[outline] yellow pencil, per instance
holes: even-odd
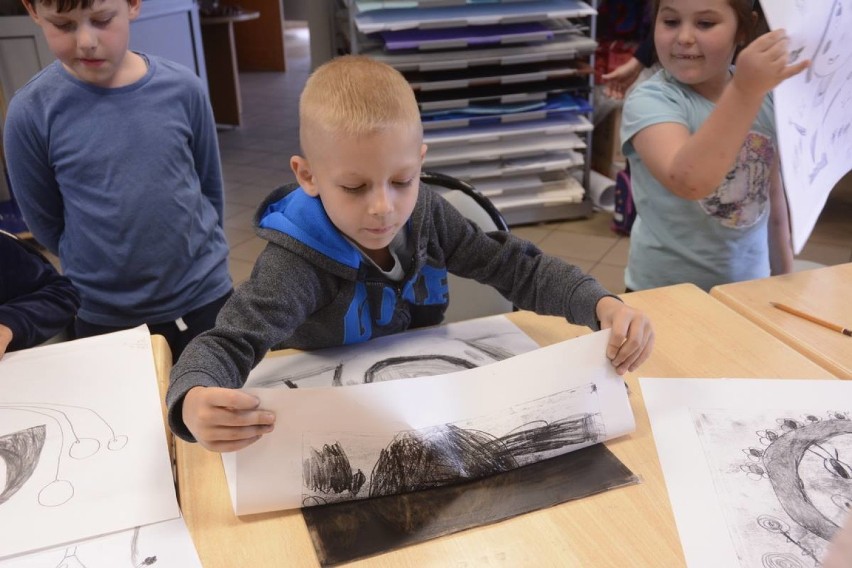
[[[783,304],[774,302],[769,302],[772,306],[779,309],[822,326],[845,335],[852,337],[852,331],[840,325],[832,323]]]

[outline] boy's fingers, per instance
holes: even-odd
[[[629,363],[627,370],[631,372],[634,371],[643,363],[649,358],[654,346],[654,338],[653,334],[651,334],[644,346],[644,347],[635,359]]]
[[[241,440],[229,441],[209,441],[205,442],[199,441],[200,444],[211,451],[222,453],[236,451],[244,448],[250,445],[260,439],[260,435],[255,437]]]
[[[643,319],[639,320],[634,320],[631,325],[631,330],[627,338],[621,346],[616,356],[612,358],[612,363],[617,369],[620,375],[627,371],[646,351],[649,355],[648,345],[653,343],[653,332],[647,321]]]
[[[224,408],[218,408],[209,420],[217,426],[229,427],[266,426],[274,424],[275,420],[275,414],[271,412],[263,410],[240,411]]]
[[[220,425],[216,427],[207,438],[219,441],[236,441],[259,437],[272,431],[273,425],[256,425],[232,427]]]
[[[216,389],[214,397],[211,397],[210,402],[215,406],[238,410],[251,410],[257,408],[260,403],[259,399],[253,396],[235,389]]]
[[[606,354],[608,359],[614,362],[625,342],[625,334],[617,332],[614,327],[611,332]]]

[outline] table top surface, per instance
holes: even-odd
[[[690,284],[623,295],[624,301],[649,313],[655,325],[656,345],[653,355],[637,372],[626,376],[637,427],[636,432],[605,444],[643,481],[639,484],[607,492],[355,562],[351,566],[446,566],[449,558],[457,566],[559,566],[684,566],[684,559],[637,377],[724,377],[833,378],[830,373]],[[205,568],[240,566],[318,566],[304,520],[298,509],[238,517],[233,512],[219,455],[177,439],[176,448],[179,491],[182,511]],[[543,346],[591,332],[586,328],[567,324],[563,318],[539,316],[528,312],[515,312],[508,317]]]
[[[852,301],[849,296],[852,289],[852,263],[805,271],[762,279],[717,286],[710,291],[711,295],[841,378],[852,379],[852,338],[771,306],[769,302],[777,302],[852,330]]]

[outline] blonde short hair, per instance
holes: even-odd
[[[365,56],[348,55],[335,58],[316,69],[309,78],[301,95],[299,104],[300,136],[303,151],[307,151],[306,143],[318,130],[320,135],[362,136],[371,134],[390,126],[409,125],[422,130],[418,106],[411,87],[399,72],[390,66]]]

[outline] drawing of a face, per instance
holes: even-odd
[[[813,73],[819,77],[826,77],[831,75],[844,65],[852,54],[849,48],[852,37],[852,4],[847,0],[834,0],[830,15],[826,23],[825,30],[817,49],[811,60],[811,66]]]
[[[825,457],[816,452],[810,451],[805,454],[800,463],[798,469],[804,492],[806,498],[811,501],[819,512],[839,526],[842,524],[852,499],[852,470],[848,464],[837,457],[852,455],[852,434],[842,434],[828,440],[828,444],[834,449],[829,452],[837,451],[838,456]]]
[[[847,461],[852,452],[852,421],[845,419],[823,421],[796,428],[775,439],[766,450],[763,457],[766,472],[781,505],[790,518],[811,533],[829,542],[836,531],[845,512],[836,504],[847,502],[852,494],[852,468]]]

